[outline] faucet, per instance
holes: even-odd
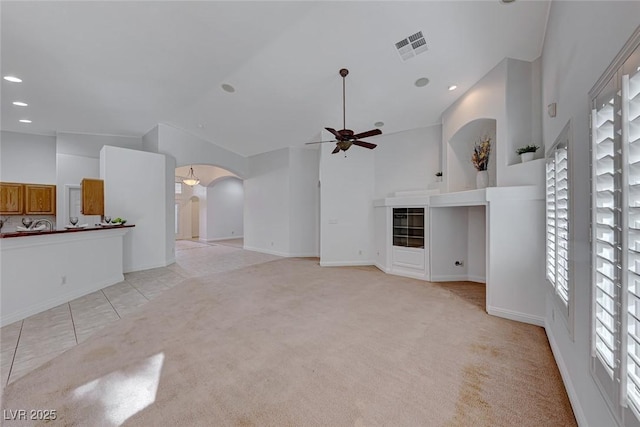
[[[41,223],[44,223],[48,225],[48,229],[49,231],[53,231],[53,225],[51,221],[45,218],[36,220],[32,227],[34,228],[38,227]]]

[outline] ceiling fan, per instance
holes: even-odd
[[[366,148],[373,149],[378,145],[361,140],[361,138],[365,138],[382,134],[381,129],[375,129],[360,133],[354,135],[354,131],[346,128],[345,88],[345,78],[349,73],[348,69],[343,68],[338,72],[343,79],[343,129],[337,130],[327,127],[325,129],[336,137],[335,139],[327,141],[321,141],[306,143],[309,144],[313,144],[329,142],[336,142],[336,147],[332,152],[332,154],[338,153],[341,150],[345,152],[353,145],[360,146]]]

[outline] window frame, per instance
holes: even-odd
[[[555,311],[562,313],[562,318],[572,339],[574,331],[575,306],[573,273],[574,269],[573,254],[573,215],[572,164],[571,158],[572,136],[571,120],[563,128],[554,142],[545,152],[545,279],[552,291]],[[549,247],[547,243],[549,238],[547,223],[549,203],[549,195],[547,189],[547,166],[550,161],[554,161],[554,202],[557,202],[557,183],[555,179],[558,175],[557,171],[556,154],[561,149],[566,150],[567,196],[567,215],[566,219],[567,223],[566,251],[567,255],[566,277],[567,285],[567,302],[559,295],[558,284],[550,280],[548,266]],[[557,278],[558,272],[558,255],[557,251],[558,245],[558,207],[554,204],[555,220],[555,239],[556,251],[554,259],[555,265],[554,272]]]

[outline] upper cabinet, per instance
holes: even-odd
[[[0,214],[5,215],[19,215],[23,214],[24,207],[23,205],[24,185],[19,183],[14,183],[2,182],[0,185]]]
[[[25,194],[25,214],[54,215],[56,214],[56,185],[51,185],[24,184]]]
[[[32,214],[41,215],[56,215],[56,185],[34,184],[0,182],[0,214],[5,215],[28,215]]]
[[[81,211],[83,215],[104,215],[104,181],[99,179],[92,179],[86,178],[81,181],[82,202]]]

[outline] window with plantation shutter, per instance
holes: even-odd
[[[547,155],[546,168],[546,238],[547,242],[546,253],[547,278],[554,288],[555,292],[565,309],[564,311],[568,316],[569,298],[569,185],[567,139],[568,126],[557,141]]]
[[[626,308],[626,314],[623,319],[623,328],[627,336],[623,336],[624,356],[626,363],[623,367],[623,374],[627,376],[626,390],[628,401],[635,406],[636,410],[640,410],[640,65],[635,69],[631,67],[629,75],[623,70],[621,85],[621,136],[623,149],[623,160],[626,167],[623,168],[623,201],[626,208],[625,235],[626,239],[623,239],[623,248],[626,252],[626,275],[625,292],[622,299],[622,306]]]
[[[591,93],[592,213],[592,278],[593,282],[592,301],[592,372],[599,386],[612,405],[612,409],[624,425],[640,425],[640,46],[640,28]]]

